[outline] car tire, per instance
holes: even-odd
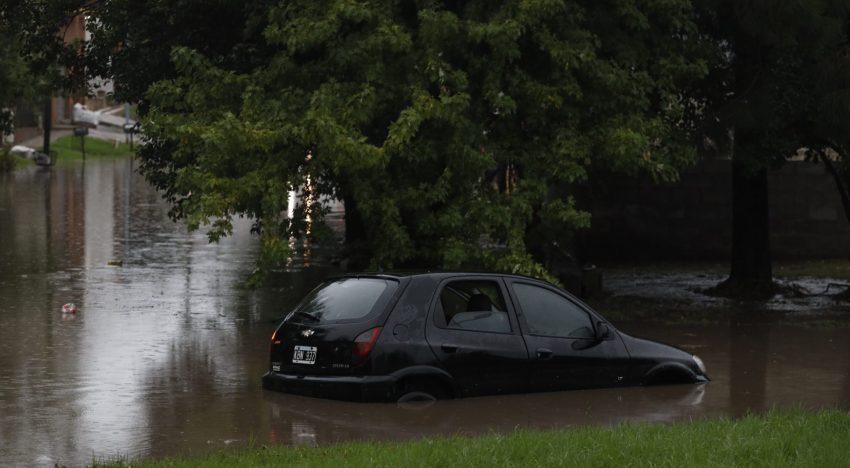
[[[437,399],[435,396],[429,393],[420,391],[410,391],[399,396],[397,403],[423,402],[427,402],[436,401]]]
[[[397,403],[424,402],[432,402],[441,399],[447,398],[448,394],[440,384],[430,379],[411,379],[401,383],[399,387]]]
[[[694,383],[695,381],[694,375],[683,370],[675,369],[664,369],[664,370],[651,374],[644,379],[645,383],[644,385],[650,386],[659,385],[684,384]]]

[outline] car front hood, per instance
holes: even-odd
[[[636,361],[645,363],[649,367],[675,364],[682,365],[694,374],[695,380],[702,381],[707,381],[708,379],[700,370],[693,358],[692,354],[674,346],[646,339],[634,337],[620,332],[621,337],[629,353],[631,359]]]

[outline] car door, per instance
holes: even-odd
[[[586,307],[556,288],[529,280],[513,280],[508,280],[510,292],[523,333],[531,365],[529,388],[533,391],[550,391],[623,385],[628,363],[628,353],[617,332],[613,330],[603,339],[596,339],[596,328],[602,320]]]
[[[497,277],[464,277],[442,281],[432,303],[426,329],[427,340],[441,364],[454,378],[463,396],[521,392],[525,391],[528,378],[528,354],[515,316],[506,297],[504,281]]]

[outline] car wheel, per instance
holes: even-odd
[[[399,403],[422,402],[427,402],[436,401],[437,399],[435,396],[429,393],[420,391],[413,391],[402,394],[397,401]]]
[[[424,402],[432,402],[441,399],[447,398],[448,394],[439,383],[429,379],[414,379],[403,381],[399,387],[397,403]]]
[[[676,369],[667,369],[657,372],[649,376],[645,380],[645,385],[651,386],[654,385],[659,385],[680,384],[693,383],[695,380],[693,375],[685,371]]]

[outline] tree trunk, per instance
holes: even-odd
[[[759,296],[772,293],[774,286],[772,278],[768,197],[768,172],[766,167],[754,168],[733,159],[732,170],[732,182],[733,224],[731,269],[729,278],[721,287],[731,295]]]
[[[365,228],[357,210],[357,204],[353,196],[347,194],[343,199],[344,208],[345,234],[345,238],[346,244],[351,244],[363,239],[365,236]]]
[[[760,126],[748,122],[742,125],[731,124],[734,129],[732,140],[733,155],[732,160],[732,249],[730,277],[715,290],[725,296],[759,298],[768,297],[776,291],[772,278],[768,194],[768,167],[772,158],[770,141],[771,135]],[[731,123],[747,113],[741,109],[755,105],[750,101],[753,90],[764,86],[763,79],[766,72],[764,57],[767,50],[759,38],[755,37],[745,28],[733,26],[732,33],[735,55],[733,67],[734,75],[734,96],[729,109],[736,113]],[[736,15],[735,2],[729,2],[722,10],[722,15],[729,18],[731,25],[741,25]]]
[[[346,252],[345,269],[351,271],[364,269],[367,265],[369,260],[367,236],[365,225],[358,209],[358,205],[353,195],[349,191],[344,191],[343,196],[344,209],[345,235]]]
[[[843,207],[846,219],[850,222],[850,191],[842,173],[838,169],[827,154],[825,150],[817,151],[818,155],[818,158],[822,161],[835,182]]]

